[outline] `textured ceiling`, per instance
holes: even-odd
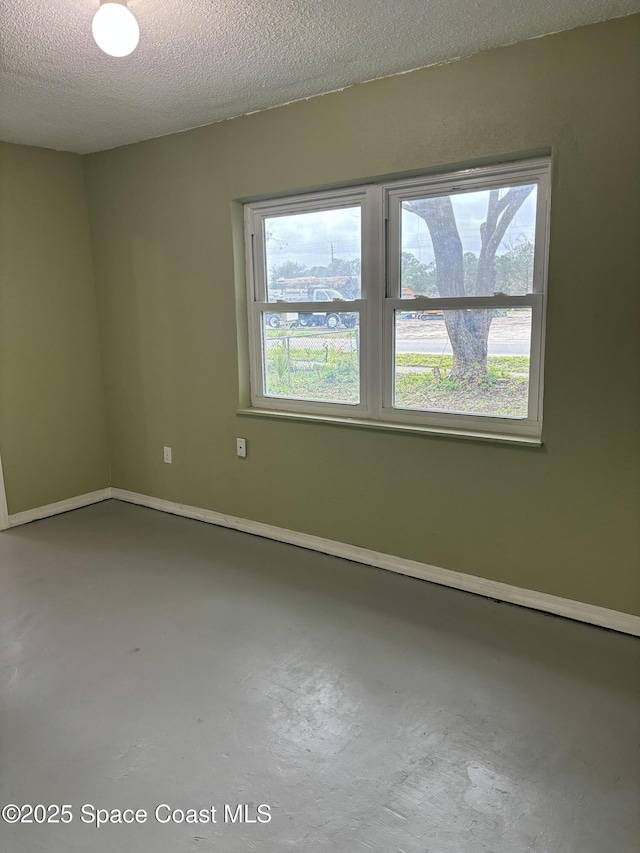
[[[140,46],[130,57],[115,59],[102,54],[91,38],[91,22],[99,0],[0,0],[0,140],[86,153],[166,134],[338,89],[359,82],[445,61],[492,47],[640,11],[640,0],[129,0],[141,28]]]

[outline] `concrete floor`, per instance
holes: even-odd
[[[1,716],[0,803],[72,805],[72,823],[0,825],[0,850],[7,853],[129,853],[377,851],[384,853],[631,853],[639,849],[640,642],[636,639],[204,524],[112,501],[0,533]],[[82,804],[105,809],[146,809],[148,822],[134,825],[82,823]],[[158,823],[153,812],[161,803],[173,809],[217,810],[215,823]],[[224,805],[249,804],[247,816],[255,820],[258,803],[271,806],[271,823],[224,823]]]

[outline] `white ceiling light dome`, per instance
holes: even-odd
[[[92,26],[93,37],[98,46],[107,54],[114,57],[123,57],[132,53],[138,45],[140,33],[138,22],[133,14],[128,8],[125,0],[101,0],[101,4],[93,19]]]

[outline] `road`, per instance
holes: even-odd
[[[402,353],[421,353],[442,355],[453,353],[448,339],[431,338],[423,339],[412,339],[396,339],[396,351]],[[529,341],[489,341],[488,354],[492,356],[509,355],[529,355]]]
[[[426,321],[406,320],[396,325],[396,351],[400,353],[418,353],[436,355],[450,355],[452,351],[443,321],[433,320]],[[528,356],[530,349],[530,323],[522,316],[494,318],[491,327],[491,337],[488,344],[488,354],[492,356]],[[297,337],[302,330],[296,330],[291,340],[314,342],[320,348],[331,340],[331,345],[341,350],[349,350],[353,349],[355,331],[346,331],[341,327],[335,330],[327,330],[325,326],[304,330],[303,337]],[[284,331],[274,332],[274,341],[279,340]]]

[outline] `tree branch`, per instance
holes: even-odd
[[[475,296],[492,295],[494,290],[495,271],[494,266],[495,256],[506,231],[518,211],[528,196],[533,191],[533,186],[511,187],[502,199],[498,198],[498,190],[491,190],[486,223],[481,228],[481,246],[475,290]]]

